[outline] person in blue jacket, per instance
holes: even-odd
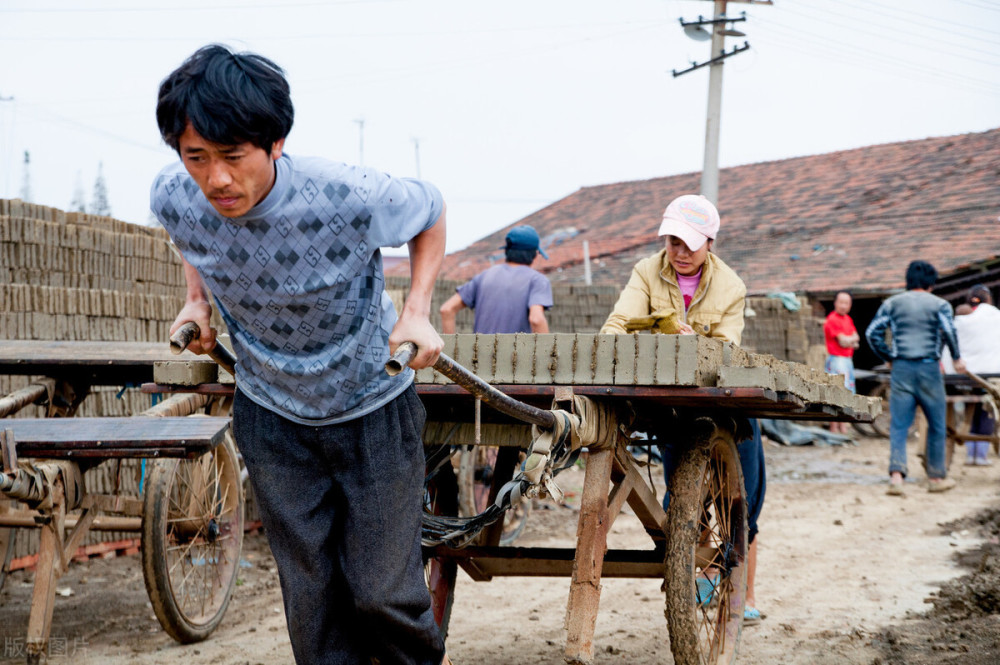
[[[926,465],[929,492],[944,492],[955,486],[955,481],[947,476],[945,453],[945,394],[940,362],[942,346],[947,344],[957,372],[965,372],[965,364],[961,358],[950,303],[932,294],[931,290],[937,279],[937,270],[925,261],[912,261],[906,271],[906,291],[884,301],[866,331],[866,339],[875,353],[891,364],[890,403],[890,483],[887,494],[899,496],[904,494],[904,479],[908,475],[906,446],[908,434],[919,404],[927,420]],[[886,341],[886,331],[891,332],[891,344]]]

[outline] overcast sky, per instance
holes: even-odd
[[[89,201],[98,166],[102,162],[114,217],[148,223],[148,188],[157,171],[177,156],[160,142],[154,116],[157,84],[199,46],[216,41],[264,54],[287,70],[297,117],[285,151],[356,163],[361,157],[358,120],[364,119],[363,162],[397,176],[409,176],[420,175],[440,186],[449,205],[449,251],[453,251],[584,186],[700,171],[703,155],[708,68],[674,78],[671,73],[708,58],[709,45],[686,37],[677,20],[712,15],[713,2],[688,0],[509,0],[500,4],[463,0],[0,0],[0,197],[17,197],[23,188],[23,151],[30,151],[30,187],[33,201],[68,209],[79,179]],[[1000,126],[1000,0],[776,0],[773,6],[729,3],[729,17],[748,16],[735,26],[748,36],[727,38],[727,48],[749,42],[751,49],[725,61],[720,160],[722,167],[912,139],[979,131]],[[650,210],[651,230],[662,212]]]

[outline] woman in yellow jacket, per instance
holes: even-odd
[[[712,203],[703,196],[683,195],[671,202],[665,211],[658,235],[666,237],[665,249],[635,264],[629,281],[600,332],[611,334],[628,332],[626,326],[630,320],[647,318],[672,321],[671,327],[681,334],[699,334],[740,344],[744,324],[745,285],[736,273],[710,251],[720,226],[720,217]],[[747,560],[748,576],[744,625],[759,623],[761,615],[756,606],[754,591],[757,545],[757,520],[763,503],[766,486],[765,466],[758,421],[751,419],[752,437],[737,444],[747,494],[749,543]],[[699,600],[707,604],[712,596],[712,581],[698,580]],[[673,467],[669,447],[663,449],[665,475],[668,480]],[[664,508],[670,503],[668,494],[664,499]]]

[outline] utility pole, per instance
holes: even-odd
[[[420,145],[420,139],[413,137],[412,140],[414,144],[415,155],[416,175],[417,179],[421,179],[420,153],[419,149]]]
[[[709,71],[709,82],[705,145],[703,167],[701,178],[701,194],[714,203],[718,203],[718,162],[723,70],[723,61],[711,64]],[[710,57],[713,59],[723,55],[725,51],[725,36],[722,31],[726,23],[713,23]],[[714,0],[714,20],[725,19],[727,0]]]
[[[30,176],[30,156],[29,151],[25,150],[24,153],[22,186],[20,193],[20,199],[25,202],[31,202],[32,197],[31,193]]]
[[[725,36],[743,36],[743,33],[733,29],[732,24],[746,20],[745,14],[740,18],[727,18],[726,13],[728,2],[738,2],[746,4],[773,4],[772,0],[711,0],[715,6],[712,20],[704,20],[700,15],[697,21],[687,22],[680,20],[682,26],[690,37],[697,40],[711,39],[710,59],[702,63],[694,63],[687,69],[679,72],[675,69],[672,76],[676,77],[705,66],[710,67],[703,168],[701,179],[701,194],[714,203],[718,204],[719,172],[719,144],[723,72],[723,62],[727,58],[749,49],[749,45],[746,41],[742,47],[736,46],[729,54],[725,50]],[[710,24],[712,28],[710,37],[703,27]]]
[[[0,102],[10,102],[11,106],[11,118],[9,128],[4,127],[5,124],[0,116],[0,158],[4,173],[4,184],[3,189],[0,193],[0,196],[10,196],[11,190],[10,175],[13,169],[13,157],[14,125],[16,117],[15,97],[11,96],[4,96],[0,95]]]
[[[353,121],[358,124],[359,128],[359,165],[364,167],[364,126],[365,122],[364,118],[360,118]]]

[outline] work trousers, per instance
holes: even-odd
[[[944,478],[947,473],[945,458],[945,432],[946,400],[943,379],[937,359],[916,360],[896,359],[892,361],[890,389],[890,456],[889,473],[898,472],[908,476],[907,461],[907,439],[914,420],[917,404],[922,409],[928,423],[926,446],[926,473],[928,478]]]
[[[318,427],[291,422],[237,392],[233,414],[234,434],[248,470],[258,508],[278,570],[292,647],[297,665],[370,665],[375,658],[380,665],[440,665],[445,647],[433,618],[423,571],[420,540],[423,493],[424,459],[421,436],[426,412],[413,387],[378,410],[345,423]]]
[[[989,411],[980,403],[975,405],[970,430],[970,434],[980,434],[992,436],[995,430],[996,424]],[[987,463],[988,452],[991,445],[989,441],[966,441],[967,463]],[[968,403],[965,408],[973,408]]]

